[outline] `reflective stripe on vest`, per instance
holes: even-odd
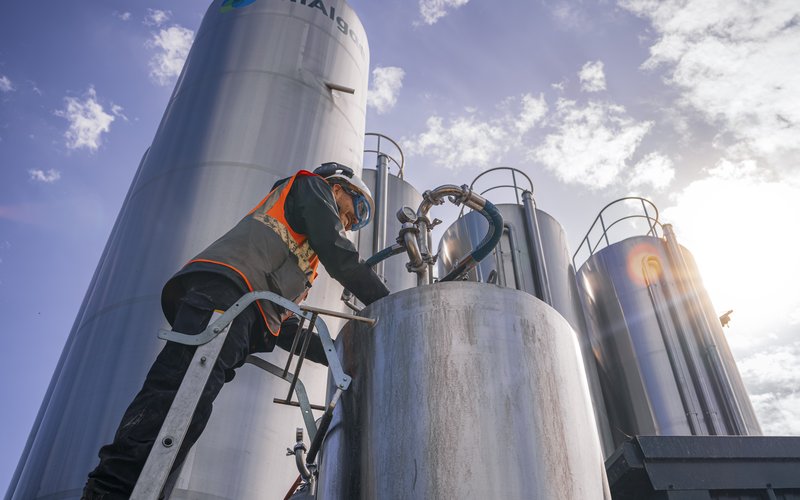
[[[254,208],[247,215],[265,224],[277,234],[297,258],[299,267],[305,273],[310,285],[317,276],[317,268],[319,264],[318,257],[309,244],[306,235],[297,233],[292,229],[285,216],[285,201],[297,176],[317,176],[312,173],[301,169],[296,174],[274,189]]]

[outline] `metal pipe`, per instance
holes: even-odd
[[[531,192],[525,191],[522,196],[528,240],[532,254],[532,262],[535,280],[536,295],[547,304],[552,305],[552,298],[541,239],[536,212],[535,206]]]
[[[409,272],[413,272],[418,274],[424,270],[424,262],[419,244],[419,238],[417,237],[420,231],[417,222],[404,222],[400,231],[400,237],[405,250],[409,258],[409,262],[406,266]]]
[[[379,154],[378,159],[376,176],[375,197],[375,201],[376,211],[374,219],[373,234],[373,244],[372,253],[376,254],[385,246],[386,242],[388,208],[388,179],[389,175],[388,158],[385,154]],[[379,263],[375,265],[375,270],[378,275],[383,276],[383,264]]]
[[[428,284],[430,280],[430,275],[428,265],[427,265],[431,258],[430,248],[428,243],[429,239],[430,227],[429,221],[426,216],[422,216],[417,219],[418,232],[415,235],[420,256],[422,262],[421,267],[417,272],[418,278],[418,286]]]
[[[325,309],[307,305],[300,305],[299,308],[304,311],[343,319],[361,322],[373,325],[377,322],[377,319],[369,318]],[[309,329],[313,328],[313,323],[309,328]]]
[[[689,269],[684,259],[671,224],[666,224],[662,226],[669,256],[680,275],[679,285],[683,287],[691,317],[698,333],[701,346],[705,351],[713,375],[716,383],[721,392],[722,405],[728,414],[733,433],[741,435],[747,435],[747,428],[740,405],[732,388],[730,379],[724,366],[718,349],[698,296],[690,277]]]
[[[304,455],[306,451],[306,448],[303,441],[303,432],[302,428],[297,428],[296,433],[296,443],[293,449],[296,466],[301,477],[307,482],[311,481],[312,475],[305,463],[305,459]]]
[[[658,259],[652,256],[642,259],[642,271],[660,332],[665,345],[670,365],[677,382],[677,389],[685,410],[689,427],[692,435],[707,435],[706,429],[700,422],[698,417],[702,412],[692,380],[681,351],[679,342],[676,337],[676,332],[668,318],[669,314],[669,306],[661,288],[660,271],[652,272],[653,265],[660,266]]]

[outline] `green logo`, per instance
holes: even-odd
[[[220,12],[225,13],[231,10],[240,8],[245,7],[255,2],[257,0],[222,0]]]

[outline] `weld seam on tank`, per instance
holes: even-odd
[[[76,329],[79,330],[83,328],[100,317],[112,311],[129,305],[147,302],[151,300],[155,300],[160,310],[161,306],[161,294],[149,294],[151,295],[136,296],[122,301],[116,302],[101,309],[87,318],[81,321],[81,322]]]
[[[324,85],[324,76],[308,72],[319,80],[320,85],[314,85],[308,81],[274,71],[250,69],[252,70],[237,70],[219,71],[212,74],[216,76],[258,74],[262,74],[299,84],[317,93],[330,101],[331,90]],[[168,107],[179,100],[186,90],[204,81],[194,77],[189,83],[185,79],[181,82],[180,91],[173,96],[168,103]],[[355,133],[357,130],[345,112],[343,117]],[[366,107],[356,106],[359,111],[366,111]]]

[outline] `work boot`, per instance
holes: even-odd
[[[127,500],[130,496],[128,495],[113,492],[102,486],[94,479],[89,479],[83,490],[80,500]]]

